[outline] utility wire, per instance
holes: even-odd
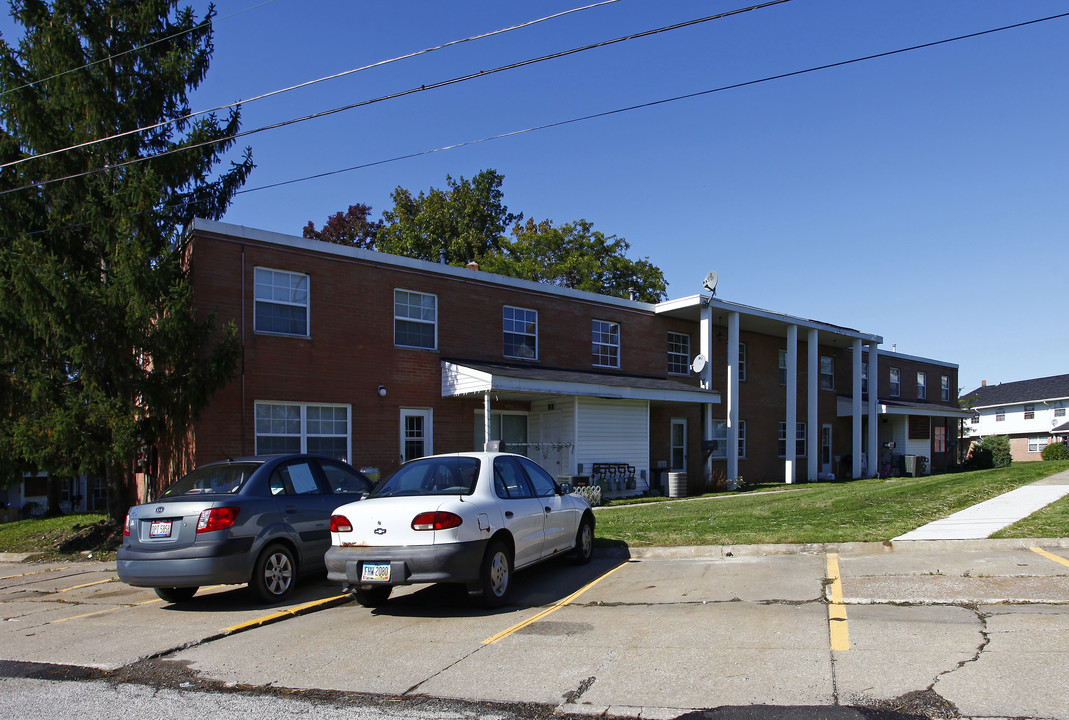
[[[38,84],[42,84],[74,72],[90,68],[102,63],[109,62],[115,59],[136,51],[189,34],[204,27],[212,24],[213,20],[206,20],[189,30],[173,34],[107,57],[70,69],[66,70],[45,78],[32,81],[17,87],[0,91],[0,96]],[[226,20],[274,2],[276,0],[265,0],[257,5],[240,10],[223,17],[215,19],[214,21]]]
[[[34,187],[40,187],[57,182],[83,177],[204,146],[213,145],[331,115],[389,100],[395,99],[432,89],[436,89],[495,74],[631,40],[642,38],[785,3],[791,0],[772,0],[764,3],[653,29],[517,62],[413,88],[256,128],[231,134],[220,138],[174,148],[151,155],[132,159],[94,169],[46,180],[36,181],[16,188],[0,191],[0,195]]]
[[[444,49],[456,45],[486,38],[524,28],[543,22],[582,11],[621,1],[619,0],[602,0],[591,4],[563,11],[511,26],[438,45],[319,78],[208,109],[193,112],[146,126],[46,152],[30,155],[0,165],[0,170],[32,160],[94,145],[111,140],[185,121],[198,116],[232,108],[349,75]]]
[[[476,139],[370,162],[345,168],[278,182],[253,188],[239,190],[234,194],[244,194],[349,172],[493,141],[565,126],[633,111],[696,98],[722,92],[883,58],[1022,27],[1052,20],[1069,17],[1069,12],[1033,20],[898,49],[755,79],[600,112]]]

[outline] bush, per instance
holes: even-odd
[[[1057,442],[1047,445],[1042,452],[1042,457],[1044,461],[1063,460],[1069,460],[1069,448],[1066,444]]]
[[[992,435],[984,438],[979,444],[981,448],[990,452],[991,456],[991,463],[990,467],[996,468],[1009,467],[1012,462],[1012,456],[1008,437],[1004,435]]]

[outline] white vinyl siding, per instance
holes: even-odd
[[[576,420],[576,462],[583,465],[585,473],[589,473],[593,463],[607,462],[626,463],[636,468],[636,479],[645,470],[648,478],[649,446],[649,407],[647,401],[605,400],[594,398],[578,398],[575,406]],[[642,480],[637,483],[642,487]]]

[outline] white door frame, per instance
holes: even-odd
[[[832,454],[833,445],[832,443],[833,427],[830,423],[821,425],[820,470],[821,473],[834,473],[834,458]]]
[[[433,454],[433,410],[428,408],[401,408],[399,425],[400,457],[402,463],[417,457]],[[423,452],[417,455],[407,456],[406,449],[409,438],[406,435],[407,418],[418,418],[422,420],[422,436]]]
[[[670,423],[670,452],[669,469],[674,472],[687,472],[688,457],[687,448],[688,424],[686,418],[671,418]],[[682,452],[682,467],[671,467],[675,459],[675,452],[677,448],[681,448]],[[682,445],[675,445],[675,428],[678,426],[682,427]]]

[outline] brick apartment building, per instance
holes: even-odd
[[[708,292],[653,305],[200,219],[189,229],[196,308],[237,325],[244,354],[239,375],[215,396],[177,452],[161,451],[160,476],[147,482],[157,489],[192,464],[256,453],[307,451],[334,455],[385,474],[405,460],[431,453],[482,449],[486,436],[537,460],[557,475],[587,477],[596,463],[624,463],[636,468],[634,487],[611,488],[611,494],[631,494],[663,487],[666,471],[686,473],[692,493],[744,476],[747,481],[814,481],[821,477],[862,477],[880,471],[901,472],[901,455],[924,457],[931,471],[949,467],[958,420],[957,365],[877,350],[880,336],[727,302]]]

